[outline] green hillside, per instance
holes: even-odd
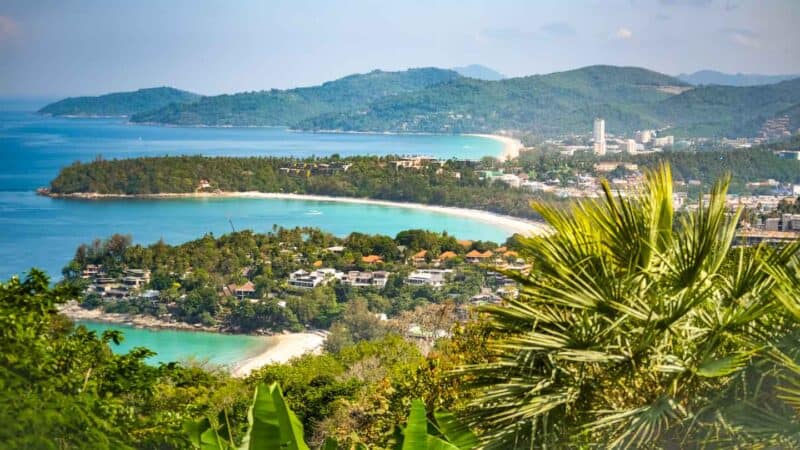
[[[721,86],[705,86],[696,88],[661,102],[655,111],[665,124],[673,126],[678,134],[714,136],[752,136],[757,133],[763,122],[800,103],[800,78],[769,85],[743,87]]]
[[[379,98],[413,91],[461,77],[454,71],[432,68],[421,68],[397,72],[374,71],[366,74],[352,75],[317,86],[284,90],[275,90],[206,97],[194,104],[173,104],[160,109],[132,116],[132,122],[150,122],[179,125],[248,126],[264,126],[289,125],[317,115],[338,111],[346,111],[362,107]]]
[[[638,129],[671,127],[673,134],[687,136],[726,137],[755,136],[765,120],[783,114],[800,102],[800,78],[771,85],[745,87],[723,86],[706,86],[694,88],[676,78],[639,68],[604,66],[592,66],[566,72],[502,80],[494,82],[462,79],[374,102],[365,110],[321,115],[295,124],[299,128],[308,129],[423,132],[492,132],[503,129],[550,135],[588,132],[593,118],[598,116],[606,119],[607,130],[612,133],[630,133]]]
[[[671,96],[666,90],[670,87],[680,89],[688,87],[685,83],[665,75],[639,68],[604,66],[593,66],[572,71],[496,81],[485,81],[462,78],[414,92],[378,100],[364,110],[327,114],[300,122],[296,126],[303,129],[429,132],[491,132],[500,129],[515,129],[545,134],[558,134],[570,132],[585,132],[594,117],[605,116],[610,132],[618,132],[658,126],[659,121],[649,113],[650,106]]]
[[[202,97],[168,88],[146,89],[135,92],[64,100],[46,107],[40,112],[61,115],[131,115],[131,122],[195,126],[285,126],[305,130],[370,131],[374,132],[489,133],[507,130],[546,136],[589,133],[594,117],[605,117],[608,133],[629,134],[639,129],[670,128],[670,133],[679,136],[726,137],[756,136],[765,120],[785,114],[797,117],[797,106],[800,102],[800,79],[759,86],[692,86],[676,78],[641,68],[598,65],[569,71],[492,81],[463,77],[451,70],[424,68],[395,72],[376,71],[344,77],[318,86]]]
[[[193,102],[201,98],[199,95],[169,87],[159,87],[155,88],[140,89],[136,91],[115,93],[99,96],[91,96],[68,98],[48,105],[37,112],[57,116],[127,116],[141,112],[160,108],[173,103],[188,103]]]

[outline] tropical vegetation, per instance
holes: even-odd
[[[291,448],[331,448],[388,448],[470,448],[446,430],[453,423],[480,448],[797,448],[800,444],[800,301],[800,242],[782,246],[731,247],[738,216],[724,209],[728,178],[721,179],[698,209],[678,214],[673,211],[671,170],[666,165],[646,173],[644,185],[636,195],[618,196],[605,183],[603,199],[577,202],[568,210],[537,202],[535,208],[554,230],[551,236],[518,238],[521,253],[533,266],[529,275],[508,272],[521,285],[520,296],[486,308],[473,320],[456,326],[424,356],[415,344],[391,333],[343,345],[320,355],[306,355],[287,364],[267,365],[244,379],[232,379],[219,369],[181,364],[145,365],[146,349],[116,355],[109,347],[123,336],[110,332],[100,336],[67,322],[55,307],[76,294],[69,286],[50,287],[46,277],[34,269],[25,280],[14,279],[0,285],[0,439],[6,448],[185,448],[206,443],[220,448],[276,438]]]
[[[725,212],[726,178],[715,184],[708,201],[692,212],[676,217],[672,209],[672,181],[668,165],[657,170],[648,173],[644,190],[636,197],[615,197],[606,182],[602,201],[577,204],[567,212],[541,203],[534,206],[556,232],[551,236],[526,238],[522,244],[537,271],[530,277],[516,277],[523,286],[520,297],[502,306],[487,307],[490,361],[462,367],[456,372],[467,379],[474,395],[465,413],[468,423],[480,431],[486,448],[502,448],[607,446],[613,448],[729,446],[743,443],[792,447],[798,445],[797,419],[797,341],[800,331],[797,313],[797,243],[778,249],[765,247],[730,249],[738,217]],[[769,408],[764,410],[749,409],[754,402]]]
[[[249,158],[185,156],[125,159],[108,161],[100,159],[89,163],[76,163],[63,169],[51,183],[50,194],[90,193],[140,195],[164,193],[184,193],[224,191],[229,192],[254,191],[355,197],[471,208],[532,218],[536,215],[528,206],[529,194],[523,190],[511,188],[503,183],[494,183],[483,178],[474,162],[451,160],[443,167],[436,163],[428,164],[419,169],[396,168],[392,163],[399,157],[363,157],[304,159],[247,157]],[[489,159],[487,166],[499,164],[495,159]],[[201,189],[201,180],[207,180],[208,186]]]
[[[396,318],[431,305],[464,305],[485,286],[496,290],[500,283],[484,269],[464,262],[464,255],[471,250],[485,251],[497,248],[497,243],[485,241],[458,242],[453,236],[422,230],[404,230],[394,237],[356,233],[340,238],[315,228],[276,228],[272,232],[261,234],[247,230],[216,237],[212,234],[178,245],[170,245],[162,241],[146,246],[133,243],[131,236],[116,235],[79,246],[73,259],[64,267],[62,284],[74,286],[82,291],[79,300],[83,307],[107,312],[159,317],[249,334],[258,330],[281,331],[301,331],[307,328],[340,330],[344,327],[366,319],[369,327],[360,327],[361,333],[383,334],[385,325],[374,319],[377,313]],[[385,286],[355,287],[341,283],[328,283],[308,290],[288,285],[289,275],[298,270],[313,271],[321,268],[334,269],[342,272],[383,270],[390,273]],[[101,269],[103,278],[122,279],[127,269],[145,270],[150,273],[149,280],[125,298],[109,298],[93,289],[87,290],[94,280],[84,272],[90,266]],[[449,252],[453,255],[439,267],[452,270],[451,282],[438,288],[422,285],[408,285],[404,278],[417,267],[434,267],[443,252]],[[229,286],[249,283],[254,289],[246,301],[236,297]],[[426,253],[425,260],[412,265],[411,256],[423,249]],[[334,334],[348,342],[361,340],[364,336]],[[382,260],[377,263],[364,262],[363,256],[378,255]]]

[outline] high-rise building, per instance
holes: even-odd
[[[606,151],[605,130],[605,124],[604,120],[600,118],[596,118],[594,121],[593,137],[594,143],[594,153],[598,155],[605,155]]]
[[[594,121],[594,125],[593,138],[595,142],[605,141],[605,124],[604,120],[600,118],[596,118]]]

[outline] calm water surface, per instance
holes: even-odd
[[[281,128],[183,128],[128,125],[121,119],[69,119],[42,117],[31,113],[45,103],[0,100],[0,279],[23,273],[31,267],[42,268],[56,278],[79,244],[116,233],[130,234],[139,243],[151,243],[163,238],[168,243],[179,243],[198,238],[207,232],[222,234],[231,231],[231,221],[236,229],[248,228],[263,232],[268,231],[276,224],[284,226],[317,226],[338,235],[345,235],[353,231],[390,234],[409,228],[425,228],[467,238],[501,240],[510,233],[490,224],[441,214],[382,206],[284,200],[236,199],[105,200],[101,201],[59,200],[36,196],[33,192],[37,187],[46,186],[62,167],[76,161],[89,161],[101,154],[105,159],[187,154],[218,156],[308,156],[374,154],[427,154],[435,156],[477,158],[501,153],[501,144],[482,138],[459,136],[410,136],[295,133]],[[159,353],[149,360],[153,363],[197,359],[221,365],[229,365],[265,350],[270,344],[269,338],[261,337],[167,330],[149,330],[122,325],[82,322],[88,328],[99,332],[111,328],[122,330],[126,339],[114,351],[125,352],[135,347],[147,347]]]
[[[248,228],[261,232],[269,231],[274,224],[285,226],[316,226],[342,236],[354,231],[393,234],[404,229],[419,228],[448,232],[462,238],[502,240],[511,233],[492,224],[442,214],[392,207],[321,202],[251,199],[106,200],[101,201],[59,200],[35,196],[36,187],[46,186],[62,167],[76,161],[89,161],[101,154],[105,159],[186,154],[221,156],[322,156],[337,153],[343,156],[361,154],[427,154],[442,158],[453,157],[475,158],[501,153],[501,144],[491,140],[469,136],[413,136],[298,133],[281,128],[187,128],[129,125],[122,119],[71,119],[43,117],[32,113],[44,103],[0,100],[0,279],[23,273],[32,267],[42,268],[57,279],[63,266],[71,257],[79,244],[116,233],[131,234],[136,242],[147,244],[162,238],[171,244],[198,238],[209,232],[220,234],[231,231],[231,221],[236,229]]]
[[[200,361],[206,361],[218,365],[231,366],[244,359],[254,356],[267,349],[271,344],[269,337],[225,334],[176,330],[149,330],[126,325],[110,324],[80,320],[79,324],[84,326],[100,335],[104,330],[115,329],[123,332],[124,339],[119,346],[111,345],[114,352],[125,353],[136,347],[145,347],[158,353],[154,356],[146,361],[154,364],[193,359]]]

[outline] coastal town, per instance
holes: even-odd
[[[131,244],[123,235],[79,248],[66,273],[66,283],[81,287],[84,297],[79,303],[97,319],[106,313],[119,320],[119,313],[150,317],[154,326],[263,333],[325,329],[358,298],[371,298],[375,320],[397,328],[408,338],[429,346],[435,336],[446,336],[453,321],[465,321],[471,316],[470,308],[517,297],[519,290],[512,274],[528,274],[531,267],[512,247],[489,242],[461,240],[420,230],[401,232],[396,238],[356,235],[341,240],[317,230],[295,229],[260,235],[245,232],[224,236],[220,242],[209,236],[200,240],[234,253],[218,265],[197,264],[189,266],[179,273],[156,262],[165,258],[214,258],[196,242],[174,247],[154,246],[146,248]],[[428,304],[452,303],[452,317],[429,330],[426,324],[404,318],[404,325],[398,325],[399,318],[414,310],[423,315]],[[325,318],[308,309],[332,308]],[[142,265],[141,254],[153,262]],[[87,315],[72,308],[70,312],[83,317]],[[255,315],[241,316],[252,307]],[[239,266],[232,261],[247,261]]]

